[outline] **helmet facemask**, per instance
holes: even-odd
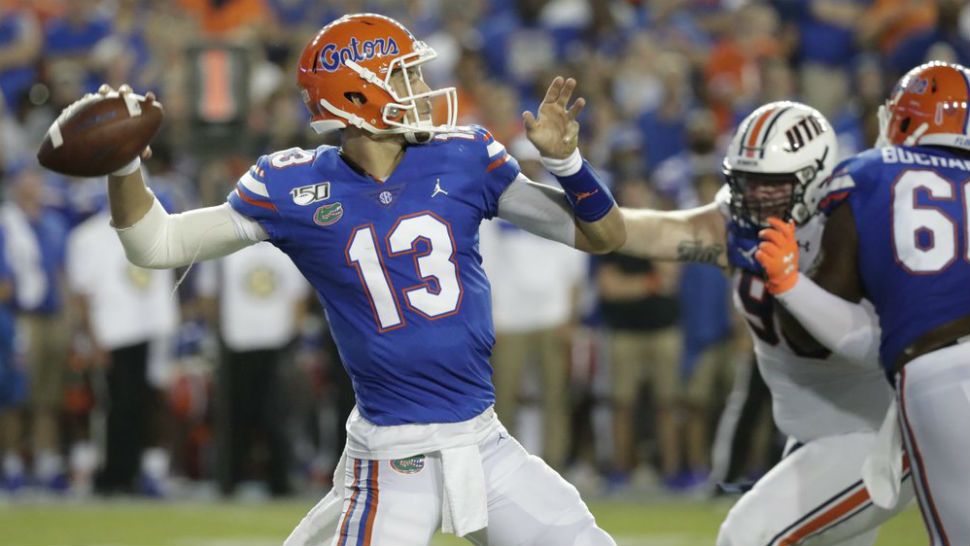
[[[800,185],[793,173],[773,174],[733,171],[724,174],[731,191],[730,209],[733,218],[741,223],[754,227],[768,227],[768,217],[776,217],[786,221],[791,218],[794,205],[800,198]]]
[[[893,106],[890,100],[880,106],[877,113],[879,124],[879,134],[876,141],[875,146],[880,147],[892,146],[893,144],[890,134],[892,129],[893,117]],[[909,146],[913,146],[919,143],[920,139],[929,128],[929,123],[923,122],[910,134],[901,142],[901,145]],[[904,134],[909,130],[908,126],[912,121],[912,117],[907,117],[900,121],[897,130]]]
[[[436,133],[453,131],[457,121],[457,93],[454,87],[431,89],[425,92],[415,93],[412,84],[412,76],[424,81],[420,66],[438,57],[435,51],[422,42],[416,42],[413,52],[396,58],[390,63],[384,79],[384,87],[395,101],[384,106],[382,114],[384,123],[402,130],[408,142],[415,143],[426,142]],[[433,118],[433,107],[432,102],[437,96],[446,100],[447,120],[443,125],[435,125]],[[403,95],[397,93],[390,82],[396,71],[402,72],[405,91]]]
[[[826,147],[822,157],[816,159],[814,165],[808,165],[794,172],[784,173],[763,173],[724,169],[724,176],[731,190],[730,211],[734,220],[754,228],[768,227],[768,217],[775,217],[785,221],[794,220],[798,225],[802,225],[810,219],[815,208],[810,204],[815,198],[813,189],[822,181],[819,176],[822,172],[829,151]]]

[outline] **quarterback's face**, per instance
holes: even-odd
[[[420,71],[416,66],[405,70],[395,70],[392,74],[390,80],[390,84],[395,93],[401,97],[413,96],[429,92],[431,89],[423,79]],[[426,98],[415,100],[418,115],[423,118],[431,114],[432,107],[430,99]]]

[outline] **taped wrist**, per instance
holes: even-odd
[[[132,161],[115,171],[109,174],[112,176],[116,176],[120,177],[127,176],[133,173],[139,169],[141,165],[141,157],[135,157]]]
[[[589,164],[583,160],[577,148],[569,157],[562,159],[540,158],[546,169],[556,177],[564,191],[567,199],[574,212],[575,218],[589,223],[597,221],[606,215],[616,205],[612,195]]]

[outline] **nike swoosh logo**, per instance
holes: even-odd
[[[599,189],[595,189],[589,192],[585,192],[573,193],[574,198],[577,205],[582,201],[594,195],[599,192]]]

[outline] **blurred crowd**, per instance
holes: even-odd
[[[295,85],[294,67],[304,44],[321,26],[345,13],[373,11],[397,18],[439,53],[423,72],[432,87],[457,86],[460,124],[483,124],[512,151],[531,178],[552,183],[524,136],[519,113],[535,107],[555,74],[575,76],[588,105],[582,116],[581,147],[625,206],[676,209],[708,203],[720,186],[722,146],[739,120],[765,101],[797,98],[828,116],[838,132],[843,158],[873,144],[878,128],[876,111],[899,74],[927,59],[970,63],[970,7],[956,0],[0,0],[0,245],[0,453],[3,492],[43,491],[164,496],[189,483],[211,483],[228,496],[242,483],[261,482],[272,496],[324,486],[343,443],[343,423],[354,397],[312,291],[283,255],[265,243],[222,260],[175,271],[146,271],[129,264],[108,222],[104,180],[66,178],[40,169],[33,156],[48,127],[63,107],[105,82],[154,92],[165,106],[165,123],[144,166],[151,187],[171,212],[222,203],[235,181],[261,154],[294,146],[317,147]],[[593,259],[496,221],[483,226],[481,250],[492,283],[497,341],[493,359],[499,416],[526,445],[581,486],[612,492],[647,486],[677,492],[711,490],[709,483],[750,479],[770,466],[778,440],[770,422],[770,400],[753,364],[744,317],[732,311],[730,280],[713,266],[654,263],[612,255]]]

